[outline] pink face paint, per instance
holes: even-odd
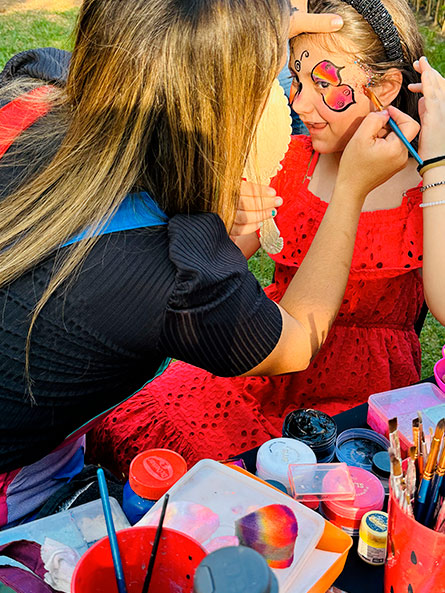
[[[348,85],[341,84],[341,80],[340,71],[345,67],[339,67],[327,60],[323,60],[314,67],[311,73],[311,77],[315,84],[319,84],[324,103],[332,110],[337,111],[343,111],[356,102],[354,95],[354,91],[352,87]]]

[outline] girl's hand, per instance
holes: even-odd
[[[343,25],[343,21],[340,16],[333,14],[313,14],[307,12],[307,0],[291,0],[291,14],[289,34],[289,39],[301,33],[308,32],[316,33],[319,32],[326,32],[326,33],[338,31]]]
[[[404,167],[408,158],[408,151],[392,130],[388,130],[386,126],[390,115],[397,124],[407,139],[411,141],[417,134],[420,126],[415,120],[391,106],[386,110],[379,112],[373,112],[367,115],[347,145],[341,157],[337,181],[342,182],[345,186],[356,190],[356,194],[365,197],[372,190],[383,183]]]
[[[409,89],[414,92],[419,92],[424,94],[419,101],[419,114],[421,121],[421,129],[419,143],[419,153],[423,159],[434,158],[438,156],[445,155],[445,136],[443,126],[445,119],[445,79],[434,69],[430,65],[425,57],[421,57],[420,60],[414,63],[414,68],[421,76],[421,82],[416,84],[410,84]]]
[[[234,222],[229,234],[233,238],[238,236],[251,234],[259,228],[260,223],[276,214],[276,208],[283,203],[282,198],[276,196],[276,192],[273,188],[249,182],[243,180],[241,184],[241,189],[240,198]]]

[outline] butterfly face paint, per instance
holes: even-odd
[[[343,84],[341,79],[340,72],[344,67],[339,67],[328,60],[323,60],[314,66],[311,73],[311,77],[314,83],[319,86],[325,105],[334,111],[342,112],[349,108],[352,104],[356,103],[354,95],[354,91],[351,86]]]

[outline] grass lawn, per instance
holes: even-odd
[[[20,51],[27,49],[46,46],[50,46],[70,50],[72,41],[71,34],[74,25],[77,9],[73,9],[56,12],[41,11],[17,12],[0,12],[0,69],[4,65],[8,58]],[[434,363],[441,357],[441,348],[445,341],[445,329],[429,313],[421,335],[422,353],[422,377],[432,376]],[[427,49],[426,54],[431,64],[445,75],[445,47],[444,38],[421,23],[420,28],[425,40]],[[250,267],[263,285],[267,285],[271,280],[273,272],[273,264],[266,254],[257,254],[250,262]],[[8,0],[10,4],[15,0]]]

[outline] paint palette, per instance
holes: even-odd
[[[273,504],[285,505],[293,511],[298,523],[298,534],[295,544],[293,561],[288,568],[273,569],[279,583],[280,593],[301,593],[307,589],[300,586],[299,574],[309,557],[313,552],[323,533],[325,525],[324,519],[319,515],[288,496],[245,474],[212,460],[202,460],[184,475],[169,491],[170,498],[169,503],[200,505],[209,509],[219,517],[216,528],[206,542],[200,541],[208,549],[208,542],[216,538],[227,538],[227,545],[233,545],[230,541],[235,535],[235,521],[244,516],[262,507]],[[163,502],[161,498],[137,525],[149,524],[158,514]],[[187,531],[196,538],[196,515],[192,515],[188,531],[184,517],[179,518],[180,530]],[[168,526],[176,528],[173,520]]]

